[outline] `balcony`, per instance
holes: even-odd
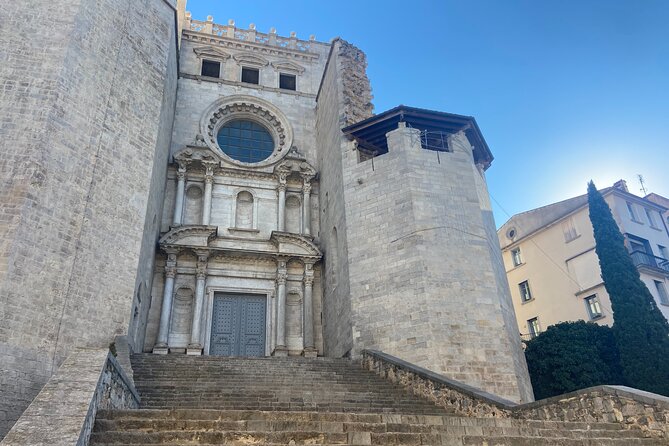
[[[659,271],[669,275],[669,260],[649,254],[643,251],[632,251],[630,254],[632,261],[637,268],[648,268],[655,271]]]

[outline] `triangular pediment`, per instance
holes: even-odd
[[[268,60],[262,57],[249,53],[243,53],[239,54],[235,54],[232,58],[240,64],[244,64],[253,66],[262,67],[266,66],[270,63]]]
[[[228,53],[220,49],[214,47],[208,46],[200,46],[202,47],[197,47],[193,49],[198,57],[206,57],[221,60],[225,60],[231,57]]]
[[[271,64],[276,70],[281,71],[302,74],[305,70],[305,68],[295,63],[291,62],[274,62]]]

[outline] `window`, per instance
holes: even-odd
[[[663,282],[655,280],[654,282],[659,298],[661,304],[665,305],[669,305],[669,296],[665,287],[665,285]]]
[[[243,66],[242,71],[241,81],[246,83],[253,84],[259,84],[259,69],[244,67]]]
[[[630,252],[641,252],[652,256],[653,254],[650,243],[645,239],[641,238],[631,234],[626,234],[627,236],[630,248]]]
[[[654,218],[653,211],[646,208],[644,208],[645,213],[649,223],[652,228],[658,229],[658,227],[656,223]]]
[[[528,319],[527,324],[530,336],[532,338],[536,337],[540,332],[540,328],[539,324],[538,317],[534,317],[536,318]]]
[[[285,74],[281,73],[279,77],[279,88],[282,89],[291,90],[295,91],[296,89],[296,77],[295,75]]]
[[[526,302],[532,300],[532,297],[528,281],[524,281],[519,284],[519,286],[520,294],[522,302]]]
[[[204,76],[216,78],[220,78],[220,62],[213,61],[204,59],[206,60],[202,60],[201,75]]]
[[[586,305],[587,309],[591,320],[596,319],[602,317],[601,306],[597,295],[592,295],[584,298]]]
[[[520,249],[519,247],[512,250],[511,253],[512,260],[514,267],[516,267],[522,264],[522,261]]]
[[[566,243],[570,242],[578,237],[579,235],[576,229],[573,218],[569,218],[569,219],[565,221],[562,225],[565,241]]]
[[[629,216],[633,221],[638,221],[638,220],[635,213],[633,205],[629,202],[626,202],[626,204]]]
[[[269,131],[259,124],[255,122],[247,120],[234,120],[228,122],[222,126],[218,132],[217,141],[220,148],[227,155],[236,160],[249,163],[253,163],[262,161],[268,158],[274,152],[274,143]]]
[[[669,260],[669,252],[668,252],[666,247],[661,245],[658,245],[658,248],[660,256],[661,257],[666,260]]]

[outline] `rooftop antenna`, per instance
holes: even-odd
[[[639,182],[641,186],[641,189],[639,189],[643,192],[644,196],[647,195],[647,190],[645,186],[645,181],[642,175],[641,174],[637,174],[637,177]]]

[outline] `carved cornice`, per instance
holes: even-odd
[[[305,71],[305,68],[300,65],[296,64],[292,62],[272,62],[271,65],[276,71],[280,71],[292,73],[301,74]]]
[[[260,68],[268,65],[269,61],[262,57],[255,55],[251,53],[241,53],[233,56],[233,59],[239,64],[247,65]]]
[[[220,164],[220,157],[207,146],[188,146],[177,151],[173,157],[178,166],[177,176],[181,173],[185,174],[187,170],[191,170],[193,167],[205,170],[205,173],[210,171],[213,176],[214,169]]]
[[[270,241],[277,247],[281,244],[295,245],[307,251],[307,254],[303,257],[315,257],[319,260],[322,256],[321,252],[315,244],[303,236],[295,234],[283,232],[273,231],[270,237]],[[289,253],[285,253],[285,255],[292,255]],[[279,252],[279,256],[284,253]]]
[[[181,226],[172,229],[159,240],[159,245],[170,245],[179,244],[179,242],[188,237],[206,237],[207,243],[216,236],[217,231],[217,227],[213,226]]]
[[[226,60],[232,57],[228,53],[219,48],[211,46],[200,46],[192,49],[199,58],[207,57],[219,60]]]
[[[311,52],[306,52],[288,49],[281,47],[272,47],[265,45],[242,41],[229,39],[225,37],[209,35],[204,35],[188,30],[183,30],[183,39],[194,42],[201,42],[204,44],[215,45],[234,50],[242,50],[271,56],[288,57],[311,62],[320,58],[320,54]]]
[[[281,179],[281,175],[286,177],[292,174],[295,174],[309,181],[316,177],[317,171],[313,166],[304,160],[294,159],[288,157],[274,168],[275,174]]]

